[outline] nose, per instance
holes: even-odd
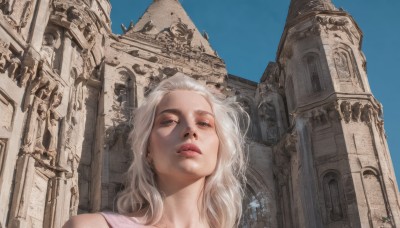
[[[185,130],[183,136],[183,138],[192,138],[197,139],[198,137],[197,133],[196,132],[192,127],[188,126]]]

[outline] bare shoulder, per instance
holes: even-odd
[[[100,228],[109,228],[109,227],[105,219],[102,215],[98,214],[80,214],[82,215],[75,216],[73,217],[64,224],[63,228],[89,228],[93,227]]]

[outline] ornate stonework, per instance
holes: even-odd
[[[350,15],[335,8],[329,0],[292,0],[287,22],[276,62],[269,63],[259,83],[228,74],[224,62],[210,46],[208,34],[199,32],[177,0],[158,0],[153,2],[139,21],[128,26],[122,25],[124,35],[114,35],[110,29],[110,4],[108,0],[87,1],[67,0],[8,0],[0,2],[0,227],[59,227],[72,216],[81,213],[115,209],[115,196],[124,186],[124,174],[133,158],[126,140],[132,125],[132,114],[148,93],[161,81],[176,74],[186,74],[211,88],[221,98],[237,100],[249,114],[251,121],[248,133],[249,167],[241,227],[400,227],[399,194],[387,145],[382,116],[382,106],[372,96],[367,79],[365,57],[360,50],[361,32]]]

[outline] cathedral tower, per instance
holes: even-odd
[[[137,22],[131,22],[129,26],[122,25],[123,34],[118,36],[111,36],[104,41],[105,49],[105,59],[99,68],[101,77],[103,79],[99,96],[96,130],[96,145],[87,163],[81,165],[82,170],[87,170],[90,175],[80,176],[80,182],[85,183],[80,190],[86,194],[80,197],[80,208],[83,212],[87,211],[114,210],[116,194],[125,186],[124,174],[127,170],[132,160],[132,154],[127,141],[127,137],[132,126],[131,117],[133,112],[142,102],[145,96],[161,81],[176,74],[184,74],[192,77],[218,91],[224,89],[224,81],[227,73],[224,63],[210,46],[207,35],[200,33],[181,5],[178,0],[154,0]]]
[[[291,133],[276,151],[278,186],[282,227],[400,227],[400,214],[398,189],[384,132],[382,116],[382,106],[372,95],[368,82],[366,68],[366,60],[361,50],[362,32],[352,17],[346,12],[335,7],[330,0],[292,0],[290,6],[285,28],[278,51],[277,60],[281,70],[280,81],[285,93]]]

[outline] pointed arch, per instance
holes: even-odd
[[[354,86],[360,90],[365,91],[364,85],[361,79],[361,77],[356,60],[356,59],[352,50],[350,46],[343,44],[341,44],[333,50],[333,60],[336,73],[336,77],[339,82],[341,86],[340,90],[344,92],[354,92]]]
[[[330,223],[340,221],[344,219],[346,214],[346,209],[345,198],[340,173],[336,170],[326,170],[322,176],[322,190],[324,199],[325,209],[325,219],[327,223]]]
[[[247,178],[247,183],[245,191],[245,197],[243,201],[243,213],[241,222],[240,227],[246,228],[259,227],[272,227],[272,219],[268,216],[272,214],[271,209],[275,206],[271,205],[273,200],[273,194],[269,187],[263,182],[263,177],[253,168],[249,167],[246,174]]]

